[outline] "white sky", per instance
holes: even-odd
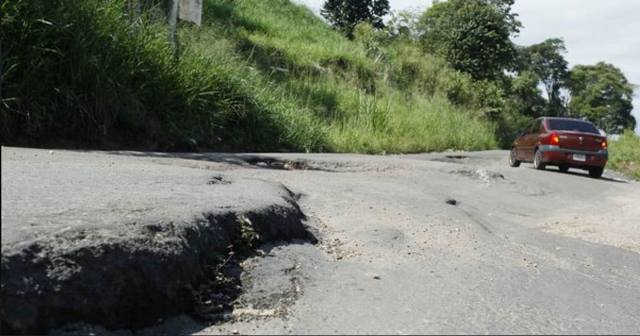
[[[631,83],[640,85],[640,1],[636,0],[517,0],[512,11],[519,14],[519,18],[524,27],[515,39],[516,44],[528,45],[540,42],[548,38],[555,37],[564,39],[567,50],[566,58],[571,67],[576,64],[594,64],[600,61],[611,63],[620,68]],[[412,9],[424,10],[431,4],[432,0],[390,0],[391,10]],[[640,133],[640,87],[636,87],[634,101],[635,108],[633,112],[637,122],[636,132]],[[292,0],[295,2],[305,4],[318,14],[324,0]]]

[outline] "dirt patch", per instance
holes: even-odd
[[[317,247],[329,256],[334,261],[338,261],[351,258],[360,255],[357,249],[352,247],[353,243],[352,241],[347,241],[337,235],[335,231],[330,228],[320,217],[312,216],[309,219],[310,224],[308,228],[313,235],[318,239]]]

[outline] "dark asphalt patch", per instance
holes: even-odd
[[[303,223],[305,216],[293,198],[287,198],[288,206],[274,205],[241,213],[229,212],[205,213],[189,222],[139,223],[135,225],[122,225],[122,236],[106,235],[88,230],[81,234],[71,231],[53,235],[48,239],[29,244],[16,253],[2,253],[2,307],[0,318],[3,333],[42,333],[69,324],[82,322],[101,325],[109,329],[137,329],[152,325],[159,320],[182,313],[189,313],[200,320],[220,316],[220,312],[231,308],[231,302],[239,295],[239,261],[251,255],[256,247],[265,243],[281,244],[292,240],[317,241]]]

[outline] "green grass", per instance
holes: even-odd
[[[608,164],[610,168],[617,170],[633,178],[640,180],[640,137],[632,131],[628,130],[616,141],[611,141],[609,144],[609,159]]]
[[[446,67],[442,61],[405,42],[392,42],[374,53],[362,43],[350,41],[329,27],[305,7],[291,4],[288,0],[204,0],[203,27],[196,27],[184,22],[179,27],[179,57],[175,58],[167,37],[167,28],[161,19],[161,6],[153,6],[137,21],[127,17],[123,1],[88,0],[84,1],[58,0],[45,1],[9,0],[2,3],[3,16],[0,21],[4,70],[0,135],[3,144],[39,144],[58,139],[89,147],[135,147],[166,150],[188,137],[194,139],[206,150],[279,151],[320,151],[382,153],[433,151],[452,149],[478,150],[496,147],[496,126],[490,120],[474,85],[467,77]]]

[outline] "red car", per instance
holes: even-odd
[[[557,166],[561,172],[566,172],[570,168],[586,169],[591,177],[599,178],[602,174],[608,158],[607,140],[593,124],[587,121],[577,119],[565,118],[541,117],[532,122],[512,144],[509,160],[510,166],[517,167],[523,162],[533,162],[535,169],[543,169],[548,165]]]

